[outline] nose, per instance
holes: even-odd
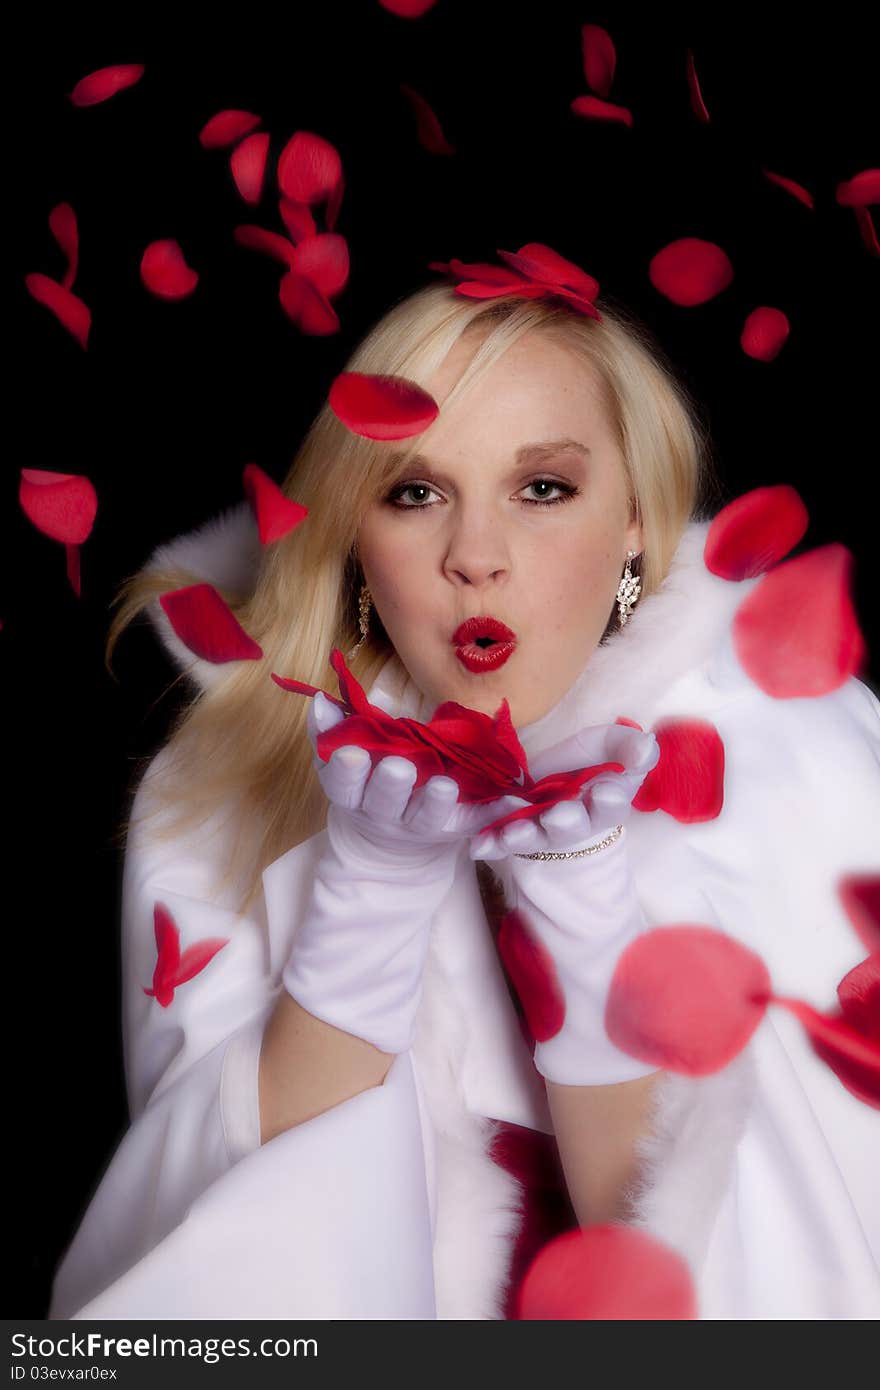
[[[510,571],[511,560],[508,542],[499,519],[491,515],[486,504],[476,504],[467,509],[463,508],[453,522],[447,543],[443,566],[445,576],[458,586],[482,587],[490,583],[498,583],[507,577]]]

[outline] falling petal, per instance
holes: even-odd
[[[581,30],[583,70],[588,86],[602,98],[607,98],[612,84],[616,65],[616,53],[613,41],[605,29],[598,25],[584,24]]]
[[[772,306],[758,306],[748,315],[743,328],[740,341],[743,351],[753,359],[768,362],[775,359],[789,336],[790,328],[789,321],[784,312]]]
[[[761,958],[726,933],[702,925],[674,925],[649,930],[630,943],[618,958],[606,1003],[605,1026],[608,1037],[621,1050],[649,1064],[692,1076],[712,1074],[728,1064],[745,1046],[763,1017],[770,990],[770,976]]]
[[[633,808],[640,812],[664,811],[681,823],[697,823],[716,818],[723,808],[725,755],[723,742],[714,724],[704,719],[670,717],[659,721],[653,728],[660,750],[659,761],[647,775],[632,802]]]
[[[379,0],[379,4],[388,11],[400,17],[409,18],[415,18],[420,17],[433,7],[437,0]]]
[[[230,168],[237,188],[244,201],[251,205],[257,205],[261,198],[270,141],[269,133],[262,132],[249,135],[235,148],[230,157]]]
[[[337,376],[331,386],[328,399],[331,409],[348,429],[359,435],[378,440],[394,440],[411,437],[424,431],[437,416],[439,408],[433,397],[414,382],[398,376],[355,372],[343,372]]]
[[[179,300],[188,296],[195,290],[199,278],[198,274],[187,266],[179,243],[172,238],[152,242],[145,250],[140,265],[141,280],[145,287],[156,296],[171,301]]]
[[[279,201],[279,210],[293,244],[316,235],[317,230],[313,214],[307,204],[297,202],[291,199],[282,197]]]
[[[98,501],[94,486],[88,478],[81,475],[70,475],[22,468],[19,495],[20,505],[32,524],[45,535],[68,546],[78,546],[85,542],[90,535],[96,514]]]
[[[293,256],[295,249],[294,244],[281,234],[250,224],[243,224],[234,228],[234,238],[238,244],[263,253],[291,267],[293,263]]]
[[[333,233],[324,233],[307,238],[295,247],[290,266],[294,271],[312,282],[328,299],[332,299],[344,289],[349,275],[349,254],[347,242],[343,236]]]
[[[68,97],[74,106],[83,107],[94,105],[107,100],[118,92],[137,83],[143,75],[145,65],[135,64],[109,66],[95,71],[80,79]]]
[[[797,1018],[806,1031],[813,1050],[830,1068],[846,1088],[861,1101],[880,1110],[880,1046],[859,1032],[843,1019],[825,1015],[802,1001],[773,995],[770,1002],[785,1008]]]
[[[262,545],[270,544],[280,539],[298,526],[308,516],[308,509],[286,496],[280,487],[257,464],[249,463],[244,468],[242,477],[243,487],[258,524],[259,539]]]
[[[68,264],[62,282],[63,288],[70,290],[75,280],[78,268],[78,232],[76,215],[70,204],[63,202],[54,207],[50,212],[49,221],[50,230],[65,256]]]
[[[870,952],[880,951],[880,874],[866,874],[850,874],[841,879],[838,885],[838,892],[843,906],[855,930]]]
[[[442,155],[453,155],[456,149],[447,141],[438,118],[429,104],[415,89],[405,84],[400,84],[400,90],[412,104],[416,118],[418,140],[423,147],[431,153]]]
[[[624,716],[620,716],[615,719],[615,723],[643,731],[643,726],[637,722]]]
[[[325,336],[338,331],[340,326],[338,317],[326,297],[310,280],[292,270],[282,277],[279,288],[279,298],[284,311],[302,332],[314,336]]]
[[[656,253],[649,264],[649,278],[655,289],[677,305],[694,306],[711,300],[727,287],[733,279],[733,267],[726,253],[716,244],[699,238],[687,237],[673,241]]]
[[[803,538],[809,523],[807,508],[796,489],[788,485],[771,485],[752,490],[731,501],[713,519],[706,536],[703,557],[708,571],[726,580],[737,581],[764,574],[778,564]]]
[[[529,927],[527,920],[522,912],[515,910],[507,913],[502,919],[497,936],[497,948],[507,972],[520,1000],[530,1032],[536,1041],[542,1042],[555,1036],[563,1026],[565,1015],[564,996],[552,957],[543,944]]]
[[[566,289],[588,300],[594,299],[599,293],[599,282],[576,265],[542,243],[526,243],[515,254],[498,249],[497,254],[508,265],[524,276],[552,288]]]
[[[691,50],[687,50],[686,59],[686,70],[692,110],[699,120],[705,123],[710,123],[710,117],[703,98],[696,70],[693,54]]]
[[[341,170],[333,188],[330,193],[325,210],[325,222],[327,231],[333,231],[337,222],[345,188],[345,180]]]
[[[66,571],[67,577],[77,597],[81,598],[81,577],[80,546],[67,544],[65,548],[66,556]]]
[[[874,256],[880,256],[880,245],[872,217],[867,208],[859,207],[854,209],[862,240],[867,250]]]
[[[188,947],[182,954],[174,982],[175,986],[188,982],[197,974],[201,972],[219,950],[229,942],[229,938],[205,938]]]
[[[880,168],[869,168],[838,184],[835,195],[837,203],[844,206],[857,207],[880,204]]]
[[[258,644],[249,637],[215,588],[206,582],[161,594],[159,602],[177,636],[196,656],[216,664],[242,660],[256,660],[262,658],[262,651]]]
[[[556,1236],[541,1249],[529,1267],[516,1296],[516,1318],[520,1320],[690,1320],[698,1318],[697,1299],[690,1271],[684,1257],[646,1232],[629,1225],[605,1223],[576,1228]]]
[[[841,1009],[846,1022],[875,1044],[880,1044],[880,951],[876,951],[848,972],[838,986],[837,991]]]
[[[85,351],[88,346],[88,340],[92,319],[91,311],[85,303],[69,289],[41,273],[37,272],[25,276],[26,288],[33,298],[50,310],[58,320],[76,339]]]
[[[261,122],[261,116],[242,110],[228,109],[219,112],[206,123],[199,134],[200,142],[205,149],[227,148],[254,130]]]
[[[335,147],[318,135],[305,131],[298,131],[290,139],[279,157],[277,174],[279,189],[285,197],[310,205],[324,200],[333,191],[342,172],[341,159]]]
[[[815,201],[813,195],[801,185],[793,180],[784,176],[776,174],[764,168],[762,172],[767,179],[783,188],[811,209],[814,208]]]
[[[734,615],[732,637],[738,660],[751,679],[768,694],[777,698],[817,697],[836,689],[863,667],[867,651],[849,593],[853,557],[847,547],[835,542],[783,562],[768,574],[749,593]]]
[[[587,118],[621,123],[628,127],[633,127],[633,118],[631,112],[625,107],[611,103],[590,95],[584,95],[576,98],[571,102],[570,109],[576,115]]]

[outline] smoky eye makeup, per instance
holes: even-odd
[[[414,478],[400,481],[391,488],[384,499],[386,503],[399,511],[432,511],[438,504],[427,500],[431,493],[438,493],[435,485],[423,479]],[[521,497],[522,505],[530,507],[548,507],[558,505],[574,499],[582,491],[576,485],[544,475],[540,475],[521,485],[520,492],[525,492],[530,489],[547,489],[556,494],[551,496]],[[408,493],[411,500],[406,500]]]

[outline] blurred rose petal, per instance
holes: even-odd
[[[279,157],[278,166],[278,183],[281,193],[292,200],[310,205],[325,200],[333,190],[342,172],[340,156],[334,146],[316,134],[306,131],[298,131],[290,139]]]
[[[109,66],[95,71],[80,79],[69,96],[71,103],[78,107],[90,106],[104,101],[139,81],[144,71],[144,65],[136,64]]]
[[[689,1268],[682,1256],[647,1233],[628,1225],[607,1223],[587,1226],[562,1233],[544,1245],[529,1267],[516,1296],[516,1318],[522,1320],[692,1320],[698,1317],[697,1299]]]
[[[35,527],[50,538],[71,546],[81,545],[90,535],[97,510],[98,500],[94,486],[87,477],[25,468],[20,471],[19,502],[24,512]]]
[[[308,279],[291,269],[282,278],[279,289],[280,302],[287,316],[305,333],[312,336],[326,336],[339,330],[340,324],[334,309],[322,292]]]
[[[81,576],[80,547],[76,545],[65,545],[66,557],[66,575],[77,597],[81,597]]]
[[[866,650],[849,592],[853,557],[846,547],[835,542],[783,562],[763,578],[746,597],[733,618],[732,637],[738,660],[751,679],[766,693],[777,698],[818,697],[836,689],[864,666]]]
[[[696,1076],[715,1073],[730,1062],[747,1043],[763,1017],[771,987],[769,974],[761,958],[726,933],[702,925],[675,925],[651,929],[632,941],[619,956],[606,1001],[605,1026],[609,1039],[621,1050],[647,1063],[679,1073]]]
[[[789,336],[790,328],[788,319],[784,312],[772,306],[758,306],[747,316],[742,332],[740,342],[744,352],[753,359],[768,362],[774,360]]]
[[[49,224],[51,232],[64,254],[68,263],[62,282],[63,288],[70,290],[75,280],[78,268],[78,232],[76,214],[69,203],[63,202],[52,208],[49,217]]]
[[[771,485],[752,490],[728,503],[713,519],[707,533],[704,548],[704,561],[708,570],[726,580],[737,581],[765,573],[779,563],[803,538],[809,523],[807,509],[797,490],[788,485]]]
[[[249,249],[255,250],[270,256],[292,268],[295,248],[292,242],[279,233],[250,224],[244,224],[234,228],[234,237],[237,243]]]
[[[442,155],[453,155],[456,151],[446,138],[439,120],[435,113],[424,97],[414,89],[406,84],[400,84],[400,90],[410,102],[415,112],[418,139],[420,144],[431,153]]]
[[[166,300],[175,301],[187,297],[195,290],[199,278],[198,273],[187,266],[179,243],[173,239],[156,240],[148,245],[141,260],[140,271],[142,282],[151,293]]]
[[[209,119],[202,129],[199,135],[200,142],[205,149],[225,148],[236,143],[240,139],[252,132],[261,122],[261,116],[244,110],[228,109],[219,112]]]
[[[649,278],[655,289],[677,305],[692,306],[707,302],[724,290],[732,281],[734,272],[728,256],[717,244],[696,237],[687,237],[673,241],[656,253],[649,264]]]
[[[880,204],[880,168],[869,168],[858,173],[850,179],[839,183],[836,190],[836,200],[841,206],[862,207],[873,204]]]
[[[687,50],[686,59],[686,71],[692,109],[697,118],[705,123],[709,123],[710,117],[703,98],[696,70],[693,54],[691,50]]]
[[[325,222],[327,231],[333,231],[337,222],[346,184],[341,170],[333,188],[330,193],[325,209]]]
[[[841,1009],[846,1022],[875,1044],[880,1044],[880,951],[876,951],[849,971],[837,987],[837,991]]]
[[[39,272],[26,275],[25,284],[28,291],[35,300],[49,309],[63,326],[77,339],[83,349],[87,350],[92,318],[91,311],[85,303],[69,289]]]
[[[616,53],[614,44],[608,32],[599,25],[583,24],[581,31],[582,61],[585,78],[590,88],[602,98],[607,98],[613,81],[616,63]]]
[[[875,1108],[880,1108],[880,1045],[861,1033],[844,1019],[823,1014],[802,1001],[773,995],[771,1002],[785,1008],[797,1018],[806,1031],[812,1048],[851,1093],[861,1101]]]
[[[388,11],[400,17],[411,18],[416,18],[421,16],[431,9],[437,0],[379,0],[379,4]]]
[[[288,198],[282,197],[279,201],[279,210],[293,244],[310,237],[316,236],[317,230],[314,217],[308,205],[304,203],[300,203]]]
[[[640,731],[643,731],[643,726],[633,720],[623,716],[620,716],[615,719],[614,723],[634,728]]]
[[[783,188],[811,209],[814,207],[814,197],[803,186],[791,179],[774,173],[765,168],[761,171],[767,179]]]
[[[880,874],[851,874],[842,878],[838,884],[838,893],[845,911],[861,940],[872,953],[880,950]]]
[[[206,582],[161,594],[159,602],[177,636],[196,656],[213,663],[220,664],[232,661],[261,659],[263,653],[258,644],[249,637],[215,588]]]
[[[625,107],[611,103],[590,95],[583,95],[574,99],[570,104],[570,108],[573,113],[584,118],[609,121],[621,123],[630,128],[633,124],[633,118],[631,112]]]
[[[337,376],[331,386],[328,399],[331,408],[346,427],[358,435],[379,440],[394,440],[411,437],[424,431],[437,416],[439,408],[433,397],[414,382],[398,376],[355,372],[343,372]]]
[[[556,1035],[563,1026],[565,1015],[564,997],[552,957],[530,928],[524,914],[515,910],[505,914],[501,921],[497,938],[497,949],[522,1005],[529,1030],[535,1041],[544,1041]]]
[[[303,240],[295,247],[291,263],[292,269],[312,282],[328,299],[332,299],[344,289],[349,275],[349,254],[347,242],[343,236],[333,233],[322,233]]]
[[[242,477],[243,487],[257,521],[260,543],[265,545],[275,542],[297,527],[308,516],[308,509],[287,496],[269,475],[255,463],[249,463],[244,468]]]
[[[874,256],[880,255],[880,245],[872,217],[867,208],[857,206],[854,210],[862,240],[867,250]]]
[[[632,802],[633,808],[640,812],[664,811],[681,823],[695,823],[717,818],[723,806],[724,786],[724,746],[716,728],[709,720],[670,717],[660,720],[653,728],[660,750],[660,760],[647,775]]]
[[[235,148],[230,157],[230,168],[237,188],[244,201],[252,205],[258,204],[261,198],[270,141],[270,136],[266,131],[249,135]]]

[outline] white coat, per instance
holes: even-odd
[[[131,1122],[56,1273],[49,1317],[69,1319],[480,1319],[500,1317],[518,1214],[519,1183],[486,1152],[499,1119],[552,1133],[543,1082],[533,1066],[507,990],[466,846],[449,896],[434,921],[415,1046],[395,1059],[383,1083],[260,1145],[257,1079],[261,1030],[273,1007],[326,831],[283,854],[262,874],[263,895],[245,918],[210,887],[236,825],[219,814],[190,840],[157,847],[135,833],[126,852],[123,892],[124,1053]],[[823,698],[773,699],[741,670],[730,642],[730,618],[756,579],[733,584],[710,574],[701,560],[708,521],[688,526],[661,590],[641,599],[627,625],[596,650],[581,677],[550,714],[519,732],[529,756],[585,726],[627,716],[647,729],[667,714],[713,721],[725,748],[724,807],[717,819],[688,826],[661,812],[631,814],[628,839],[639,896],[649,924],[696,923],[717,926],[761,953],[776,992],[834,1010],[837,982],[867,954],[838,901],[837,880],[845,873],[876,872],[880,858],[880,702],[855,677]],[[719,1074],[697,1079],[665,1074],[658,1085],[650,1131],[640,1145],[645,1182],[634,1221],[682,1253],[692,1269],[702,1319],[867,1319],[880,1315],[880,1112],[857,1101],[816,1057],[793,1016],[772,1006],[744,1052]],[[240,586],[250,573],[260,543],[245,503],[155,553],[154,563],[179,563],[210,582]],[[145,994],[156,960],[152,908],[164,901],[180,930],[181,949],[208,936],[230,941],[164,1008]],[[392,713],[431,715],[395,657],[368,694]],[[156,604],[152,616],[168,649],[198,682],[216,679],[219,669],[192,658]],[[142,783],[132,814],[146,807]]]

